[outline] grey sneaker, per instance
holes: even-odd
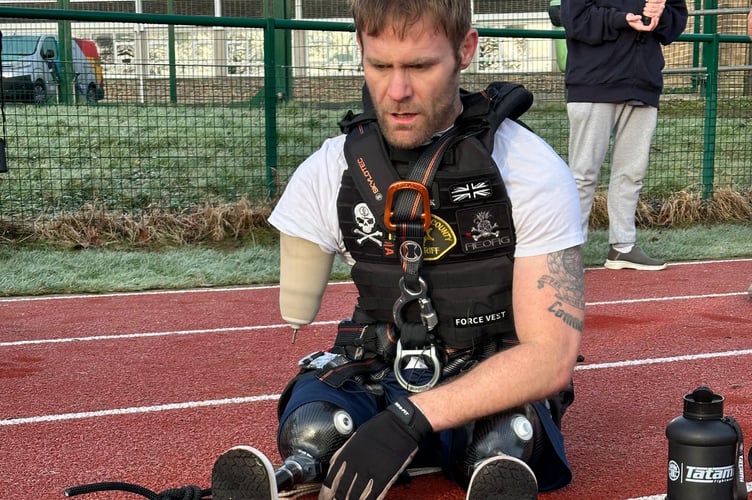
[[[618,252],[611,247],[608,254],[604,266],[609,269],[629,269],[651,271],[664,270],[667,266],[665,261],[648,257],[636,244],[629,253],[622,253]]]
[[[211,484],[212,500],[278,500],[278,494],[274,469],[268,458],[257,449],[247,446],[237,446],[220,455],[213,466]]]
[[[507,455],[496,455],[481,461],[474,469],[467,492],[466,500],[538,500],[538,495],[537,481],[534,474],[528,465],[521,460]]]

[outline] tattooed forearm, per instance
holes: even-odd
[[[573,315],[566,312],[562,307],[563,306],[562,302],[556,301],[550,307],[549,305],[548,311],[554,314],[558,318],[559,318],[566,324],[577,331],[582,332],[583,330],[583,321]]]
[[[542,276],[538,281],[538,288],[542,288],[546,285],[553,287],[556,291],[557,302],[553,303],[548,310],[560,318],[568,325],[582,332],[582,320],[575,315],[566,312],[562,307],[566,304],[575,308],[581,312],[585,309],[584,286],[584,272],[580,247],[574,247],[562,251],[553,253],[548,256],[548,269],[550,274]]]

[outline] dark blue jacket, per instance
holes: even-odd
[[[686,28],[688,14],[685,0],[666,0],[665,9],[655,30],[651,32],[639,32],[631,28],[626,21],[627,13],[641,14],[646,0],[561,0],[561,22],[565,29],[568,51],[565,78],[568,102],[623,102],[635,99],[657,107],[663,87],[662,69],[665,65],[661,46],[671,44]]]

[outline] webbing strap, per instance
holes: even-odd
[[[385,213],[385,204],[388,187],[400,178],[395,169],[387,162],[382,159],[389,157],[375,121],[360,123],[353,127],[348,133],[344,148],[344,153],[352,177],[359,191],[364,197],[366,202],[374,215],[378,224],[383,227],[381,215]]]
[[[721,420],[733,428],[737,435],[737,457],[735,467],[736,472],[735,487],[735,496],[736,500],[747,500],[748,498],[746,486],[744,466],[744,451],[743,436],[741,428],[737,421],[731,416],[726,416]]]
[[[418,254],[414,255],[404,251],[400,253],[401,263],[407,286],[414,290],[418,288],[417,282],[423,259],[422,249],[425,232],[423,219],[420,218],[423,205],[421,197],[417,191],[407,189],[400,191],[396,194],[393,207],[385,207],[392,212],[392,221],[397,227],[397,243],[400,248],[403,242],[411,241],[417,244]],[[420,156],[406,177],[407,180],[418,182],[426,187],[429,191],[442,159],[448,148],[463,132],[459,127],[454,127],[432,143],[428,147]],[[430,214],[423,214],[424,217],[430,218]]]

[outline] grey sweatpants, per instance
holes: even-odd
[[[607,200],[609,221],[609,244],[632,244],[636,242],[635,216],[639,195],[647,169],[651,144],[657,121],[657,108],[650,106],[633,106],[622,103],[585,103],[575,102],[566,104],[570,126],[569,149],[569,165],[578,187],[582,217],[583,233],[587,236],[588,224],[600,172],[613,136],[613,144]]]

